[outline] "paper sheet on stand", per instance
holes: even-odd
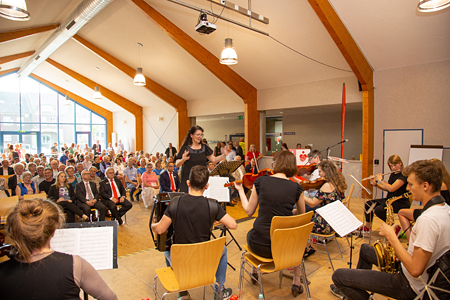
[[[343,237],[350,233],[354,231],[362,225],[362,222],[357,219],[350,211],[341,201],[335,201],[316,210],[328,223],[333,229],[338,234]]]
[[[208,198],[212,198],[217,200],[220,202],[230,202],[230,196],[229,189],[225,187],[224,188],[224,184],[228,183],[229,179],[228,177],[209,177],[209,186],[205,191],[203,195]]]

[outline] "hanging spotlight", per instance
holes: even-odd
[[[65,97],[64,107],[65,106],[71,106],[71,104],[72,104],[69,96],[68,93]]]
[[[25,0],[0,0],[0,16],[1,16],[8,19],[18,21],[25,21],[30,20],[30,14],[27,10],[27,8]]]
[[[100,87],[97,85],[95,88],[93,96],[94,101],[95,100],[102,100],[102,96],[100,92]],[[97,67],[95,67],[96,71],[98,72],[99,70],[99,68]],[[96,80],[97,78],[98,73],[97,72],[96,74]]]
[[[224,42],[225,42],[225,44],[224,49],[223,49],[221,54],[220,61],[221,64],[230,65],[237,64],[238,60],[236,52],[233,47],[233,40],[230,38],[226,38]]]
[[[418,11],[423,12],[432,12],[444,9],[450,6],[450,0],[420,0],[418,6]]]
[[[138,67],[134,79],[133,84],[137,86],[144,86],[146,83],[144,75],[141,67]],[[137,43],[138,47],[138,62],[140,66],[140,61],[139,48],[144,46],[141,43]]]

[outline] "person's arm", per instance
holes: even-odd
[[[164,233],[172,223],[172,221],[168,216],[164,215],[158,223],[154,223],[151,225],[152,229],[155,233],[160,234]]]
[[[399,179],[396,180],[392,185],[387,182],[383,179],[381,175],[377,175],[376,179],[378,179],[377,187],[385,191],[392,192],[396,191],[397,190],[402,187],[405,183],[403,180]]]
[[[263,154],[261,153],[259,153],[257,159],[258,162],[263,156]]]
[[[233,230],[237,229],[237,224],[235,219],[228,214],[225,215],[218,221],[227,227],[228,229],[232,229]]]
[[[304,196],[304,193],[302,193],[303,200],[308,206],[313,207],[314,207],[320,204],[323,200],[321,200],[315,197],[313,198],[312,199]],[[320,189],[320,191],[323,191],[328,193],[333,191],[334,189],[329,182],[326,182]]]
[[[189,155],[189,151],[187,150],[185,150],[181,158],[176,161],[176,165],[179,169],[188,159],[189,161],[190,156]]]
[[[235,186],[239,193],[242,205],[245,211],[248,216],[252,216],[255,213],[257,205],[258,205],[259,201],[255,186],[253,186],[252,191],[250,198],[250,200],[248,200],[243,188],[242,183],[235,183]]]
[[[24,200],[24,198],[21,193],[21,189],[18,184],[15,189],[15,192],[16,194],[19,198],[19,200]]]
[[[305,201],[304,192],[302,192],[297,202],[296,203],[296,209],[294,210],[296,213],[297,214],[302,214],[306,212],[305,205]]]

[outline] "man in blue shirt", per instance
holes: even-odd
[[[137,169],[133,167],[135,160],[131,156],[128,160],[127,165],[123,172],[127,187],[129,189],[130,201],[134,201],[133,196],[133,194],[139,186],[138,180],[140,177],[138,178],[138,174]],[[138,197],[135,201],[139,201]]]
[[[61,156],[59,161],[63,164],[66,165],[66,161],[70,158],[68,157],[69,155],[69,151],[67,150],[63,153],[65,154]]]
[[[161,162],[159,159],[156,163],[156,165],[154,169],[153,170],[154,173],[159,176],[161,173],[162,171],[163,173],[164,169],[163,170],[161,166]]]

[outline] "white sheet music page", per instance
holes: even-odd
[[[224,187],[224,183],[225,184],[229,181],[229,177],[209,177],[209,186],[202,195],[208,198],[212,198],[217,200],[220,202],[230,202],[230,195],[228,187]]]
[[[362,222],[357,219],[350,211],[341,201],[335,201],[316,210],[329,224],[333,229],[337,233],[342,237],[354,231],[362,225]]]

